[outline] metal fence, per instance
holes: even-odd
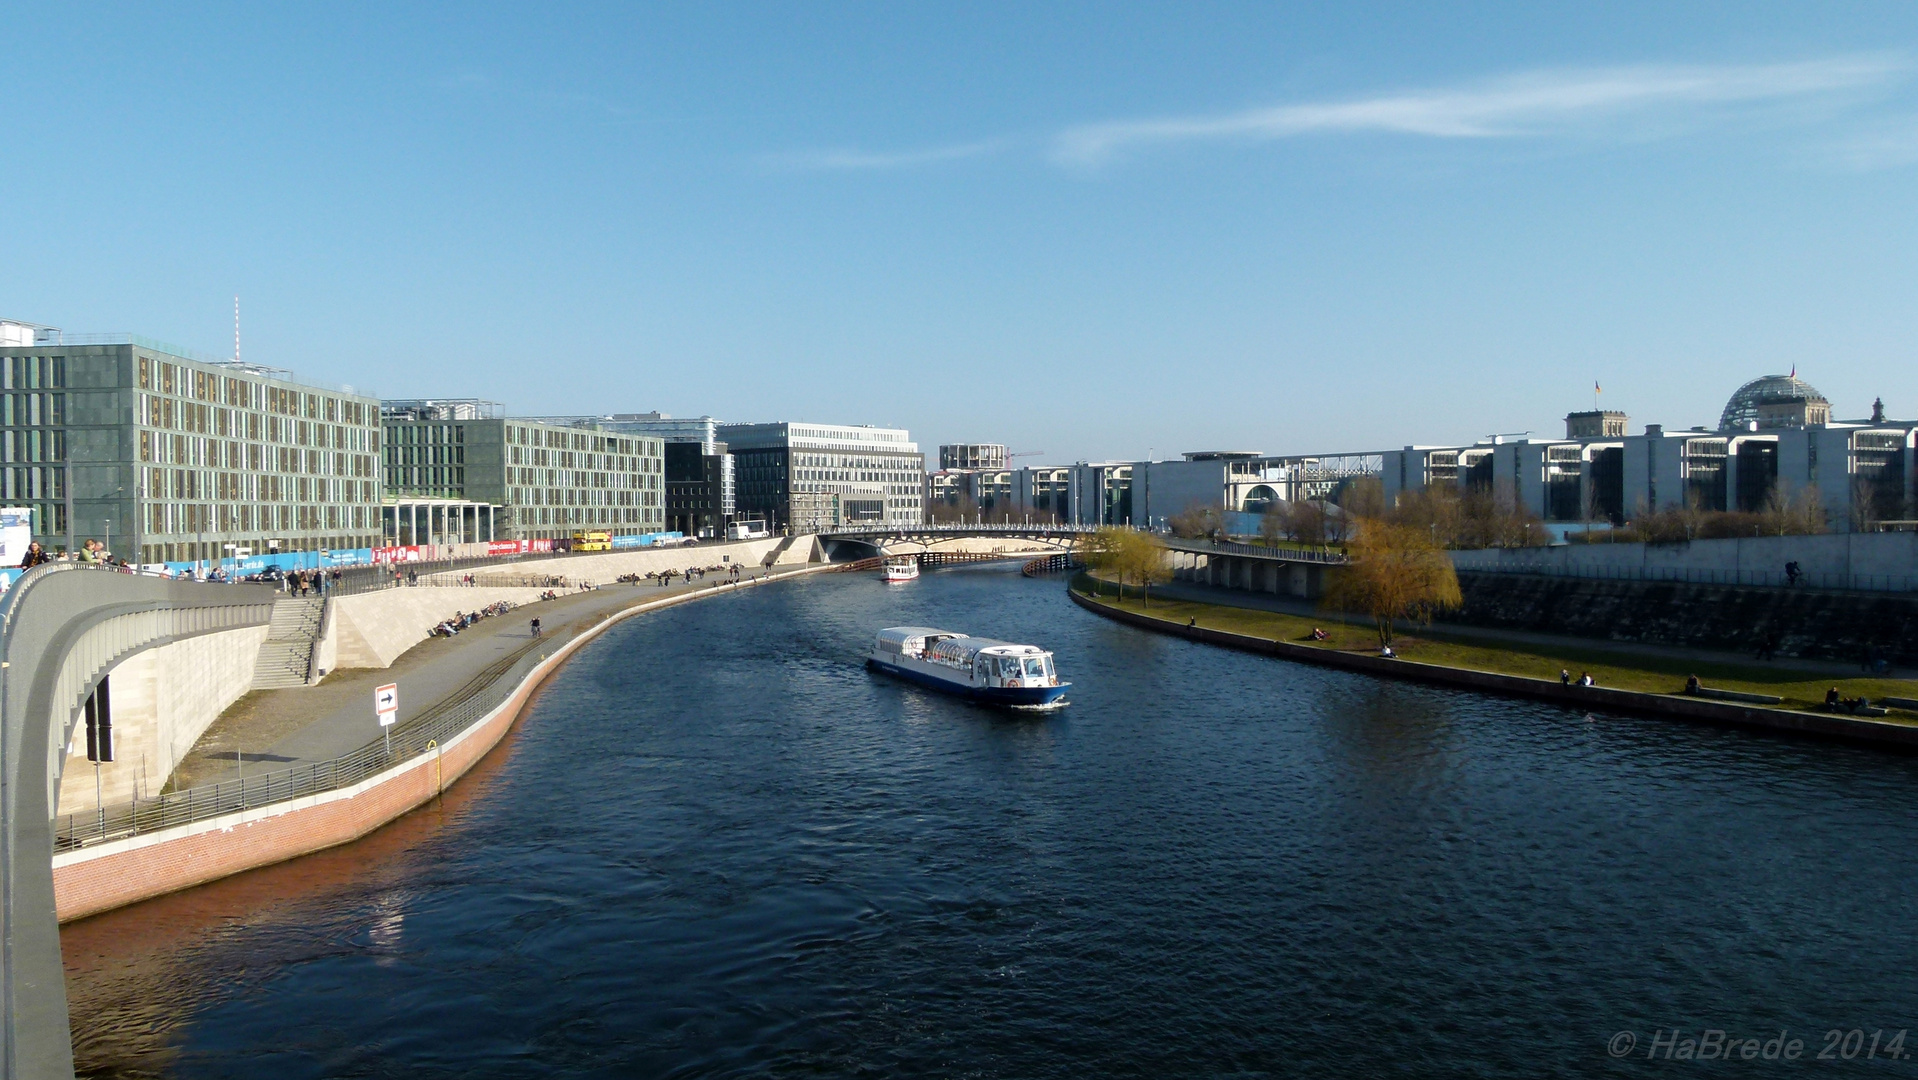
[[[232,779],[58,817],[53,822],[55,850],[73,850],[87,845],[147,833],[351,786],[391,767],[430,752],[454,738],[503,702],[528,672],[549,654],[551,643],[535,639],[482,671],[444,700],[409,721],[393,726],[388,740],[377,740],[341,757]]]
[[[1599,580],[1619,580],[1781,588],[1791,587],[1854,592],[1918,592],[1918,575],[1852,574],[1803,572],[1793,582],[1783,571],[1589,565],[1555,566],[1501,560],[1493,563],[1456,565],[1460,573],[1498,573]]]

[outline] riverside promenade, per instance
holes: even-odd
[[[357,839],[432,799],[487,754],[516,720],[541,683],[575,651],[613,623],[632,615],[836,568],[817,563],[757,568],[737,582],[717,577],[669,585],[615,583],[528,604],[478,623],[453,638],[427,638],[384,669],[339,671],[317,687],[255,692],[224,714],[177,769],[169,798],[213,791],[220,813],[168,828],[108,836],[54,855],[56,905],[61,922],[76,919]],[[386,755],[372,704],[372,688],[392,681],[401,687],[393,754]],[[366,778],[337,786],[307,784],[294,798],[274,794],[355,758],[366,760]],[[528,622],[540,617],[543,632],[535,639]],[[460,593],[458,586],[436,586],[436,593]],[[258,794],[248,803],[241,778]]]
[[[385,668],[346,668],[329,673],[317,686],[255,691],[229,709],[204,735],[177,767],[169,787],[175,790],[230,781],[244,775],[334,759],[381,739],[372,704],[373,689],[389,683],[398,685],[401,723],[446,703],[501,666],[535,651],[553,652],[618,612],[631,607],[718,594],[822,569],[816,565],[755,570],[737,584],[716,577],[660,587],[651,582],[609,584],[585,591],[561,589],[558,599],[523,603],[503,615],[485,618],[452,637],[427,637]],[[461,588],[436,587],[435,594],[458,598]],[[529,626],[533,618],[541,619],[542,633],[535,639]]]

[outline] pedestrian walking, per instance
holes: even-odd
[[[542,637],[542,631],[541,620],[537,617],[533,617],[530,622],[531,635],[535,638]]]

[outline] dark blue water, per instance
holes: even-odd
[[[205,1077],[1210,1076],[1661,1075],[1688,1068],[1918,1074],[1918,1037],[1892,1062],[1883,1049],[1900,1027],[1918,1027],[1917,761],[1842,745],[1576,712],[1342,674],[1188,644],[1116,626],[1070,606],[1059,583],[975,570],[937,572],[903,588],[842,574],[748,592],[632,620],[587,650],[543,693],[512,742],[441,806],[350,848],[69,928],[67,938],[82,1067],[91,1074]],[[972,706],[868,674],[858,660],[877,626],[931,624],[1052,647],[1075,689],[1064,712],[1039,720]],[[1659,1030],[1804,1040],[1800,1063],[1644,1061]],[[1815,1061],[1831,1030],[1882,1031],[1878,1061]],[[1607,1052],[1620,1031],[1637,1041],[1622,1061]]]

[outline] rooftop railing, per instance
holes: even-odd
[[[33,346],[131,345],[211,366],[231,368],[261,377],[332,392],[377,399],[377,392],[368,388],[304,378],[291,370],[237,360],[231,357],[215,356],[170,343],[125,332],[77,333],[57,331],[44,335],[47,340],[36,340]]]

